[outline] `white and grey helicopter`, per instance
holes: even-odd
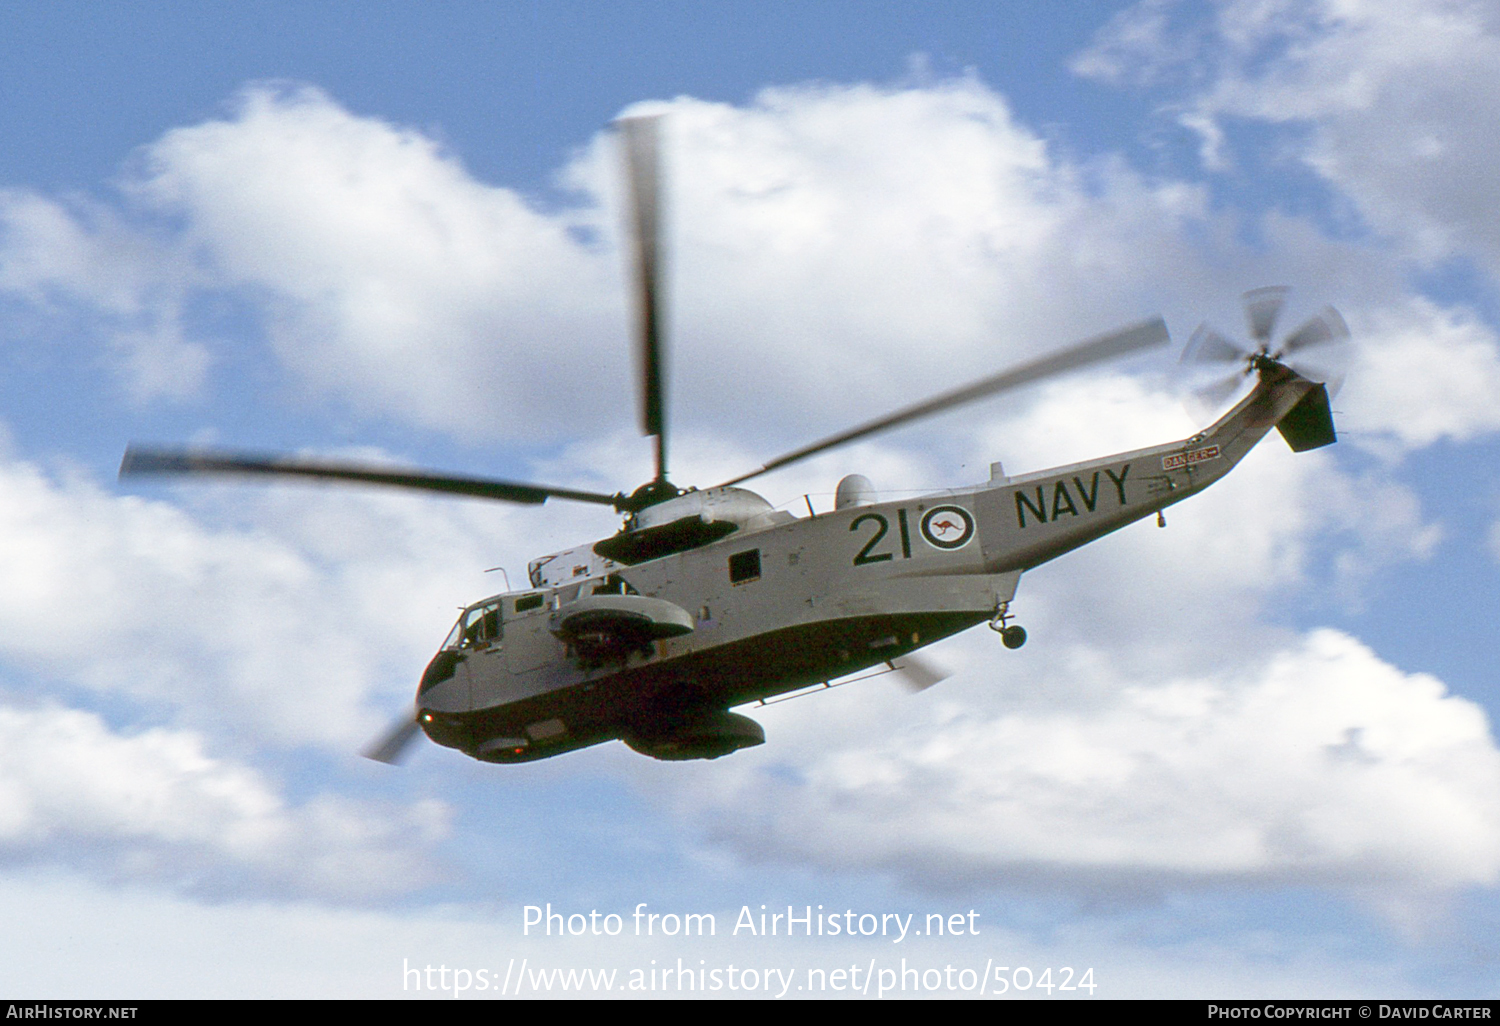
[[[681,488],[669,481],[660,286],[658,118],[619,121],[631,207],[629,230],[634,252],[642,431],[655,440],[655,477],[631,493],[609,494],[345,462],[192,449],[128,448],[120,474],[241,474],[356,482],[532,504],[554,498],[609,506],[626,517],[611,537],[532,560],[528,585],[469,605],[421,677],[413,711],[366,754],[393,763],[419,732],[477,759],[497,763],[529,762],[619,738],[642,754],[669,760],[714,758],[765,742],[761,725],[731,709],[811,690],[895,661],[950,635],[987,621],[1011,649],[1027,640],[1010,610],[1022,573],[1198,492],[1226,474],[1273,426],[1297,452],[1336,441],[1326,385],[1292,369],[1311,347],[1343,343],[1348,331],[1330,308],[1294,332],[1274,352],[1270,343],[1285,289],[1258,289],[1245,296],[1252,346],[1243,346],[1204,326],[1195,333],[1184,359],[1233,365],[1232,373],[1204,393],[1221,404],[1248,379],[1250,392],[1204,430],[1180,441],[1011,478],[995,463],[988,481],[915,498],[879,502],[870,481],[856,474],[839,481],[833,510],[801,516],[776,508],[740,483],[817,453],[1066,371],[1168,342],[1167,327],[1159,317],[1082,343],[784,454],[741,476],[709,488]]]

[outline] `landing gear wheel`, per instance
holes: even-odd
[[[999,601],[989,621],[989,627],[1001,635],[1003,644],[1009,649],[1018,649],[1024,645],[1027,639],[1027,632],[1021,626],[1007,623],[1011,618],[1008,601]]]

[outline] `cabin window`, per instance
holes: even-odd
[[[761,575],[761,565],[760,552],[757,548],[730,556],[728,563],[730,580],[733,585],[759,579]]]
[[[592,589],[592,595],[601,595],[606,594],[615,595],[638,594],[635,588],[631,585],[618,574],[611,574]]]
[[[514,609],[517,614],[523,613],[531,610],[541,608],[544,603],[544,596],[541,594],[532,594],[515,599]]]

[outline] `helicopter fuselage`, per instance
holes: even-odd
[[[1223,476],[1278,423],[1295,449],[1333,441],[1323,388],[1274,363],[1262,368],[1254,391],[1209,428],[1181,441],[1009,479],[997,463],[985,484],[884,503],[857,495],[834,510],[800,518],[784,512],[756,516],[713,540],[627,565],[580,548],[571,560],[538,561],[552,576],[533,571],[534,588],[491,597],[470,607],[425,674],[417,701],[417,721],[434,741],[491,762],[526,762],[614,739],[657,758],[712,758],[763,740],[757,724],[728,710],[864,671],[985,621],[1005,617],[1023,572],[1194,494]],[[712,525],[711,507],[771,506],[740,488],[699,492],[702,513],[690,528]],[[618,554],[632,550],[606,542],[595,548]]]

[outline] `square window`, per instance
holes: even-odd
[[[755,549],[733,555],[729,559],[729,574],[732,585],[759,579],[761,575],[761,568],[760,551]]]

